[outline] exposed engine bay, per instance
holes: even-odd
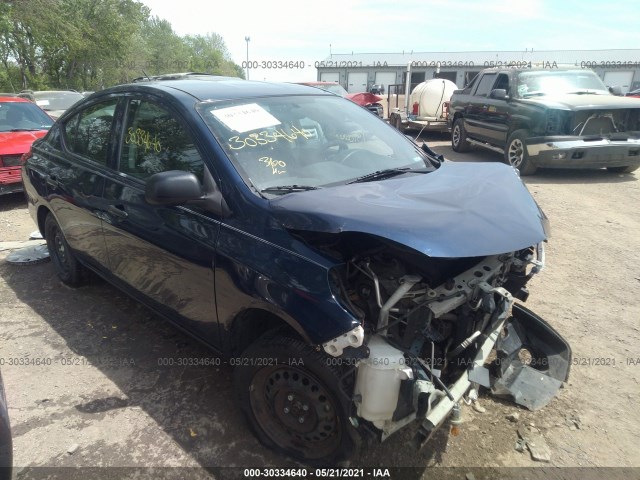
[[[340,267],[332,270],[332,287],[337,299],[361,321],[361,326],[323,345],[326,352],[334,357],[353,358],[353,376],[345,375],[344,391],[352,397],[356,417],[381,432],[381,440],[415,420],[423,422],[415,440],[417,446],[422,445],[445,419],[459,408],[461,399],[469,390],[471,398],[477,398],[478,385],[491,389],[494,394],[511,398],[517,403],[531,409],[541,408],[548,403],[568,376],[572,356],[568,344],[544,321],[523,307],[514,304],[514,297],[524,302],[528,296],[526,282],[544,267],[544,249],[542,244],[518,251],[494,256],[463,258],[433,258],[391,241],[364,235],[319,235],[311,240],[325,252],[347,260]]]

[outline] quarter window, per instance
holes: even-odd
[[[117,99],[113,99],[108,101],[92,105],[78,113],[65,123],[64,129],[67,148],[72,152],[87,158],[95,162],[105,165],[107,164],[108,154],[111,136],[111,130]]]
[[[203,177],[204,163],[196,148],[192,138],[180,123],[170,112],[156,104],[145,100],[135,99],[130,101],[126,120],[120,160],[120,171],[139,178],[145,179],[156,173],[172,170],[181,170],[193,173],[202,181]]]

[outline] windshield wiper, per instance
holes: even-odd
[[[282,186],[273,186],[260,190],[261,193],[287,193],[314,190],[320,189],[321,188],[316,186],[298,185],[286,185]]]
[[[596,90],[580,90],[576,91],[566,92],[569,94],[576,94],[580,95],[585,94],[598,94]]]
[[[47,129],[45,128],[15,128],[8,131],[13,132],[31,131],[35,131]]]
[[[401,168],[396,168],[380,170],[357,178],[353,181],[347,182],[347,184],[360,183],[377,180],[388,178],[410,172],[413,173],[428,173],[433,170],[427,169],[412,169],[408,167],[403,167]]]
[[[532,96],[542,96],[547,95],[547,93],[542,91],[536,91],[532,92],[529,92],[525,93],[522,95],[524,98]]]

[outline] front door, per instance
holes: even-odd
[[[167,106],[152,98],[131,98],[127,101],[117,171],[106,178],[104,194],[105,202],[104,233],[111,271],[117,278],[145,297],[156,308],[179,324],[215,346],[220,345],[216,314],[213,267],[215,259],[215,246],[220,222],[214,215],[197,207],[185,206],[176,207],[154,206],[145,202],[145,181],[154,174],[169,170],[184,170],[194,173],[202,182],[206,173],[202,155],[185,123]]]

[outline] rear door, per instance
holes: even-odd
[[[183,327],[198,335],[214,346],[219,345],[215,300],[213,267],[215,256],[215,247],[220,221],[211,213],[194,206],[171,207],[150,205],[145,200],[145,183],[153,174],[170,170],[184,170],[194,173],[202,182],[209,173],[204,164],[203,151],[189,127],[187,121],[168,105],[155,97],[145,96],[131,96],[127,100],[119,146],[119,160],[116,171],[106,178],[104,194],[105,202],[104,236],[112,274],[121,282],[142,296],[144,300]]]
[[[62,230],[69,245],[79,257],[99,268],[104,269],[108,268],[108,260],[102,234],[104,172],[113,155],[114,150],[114,129],[118,100],[113,97],[89,105],[53,128],[45,143],[34,151],[34,159],[28,163],[42,167],[41,172],[31,174],[39,177],[45,188],[50,207]]]

